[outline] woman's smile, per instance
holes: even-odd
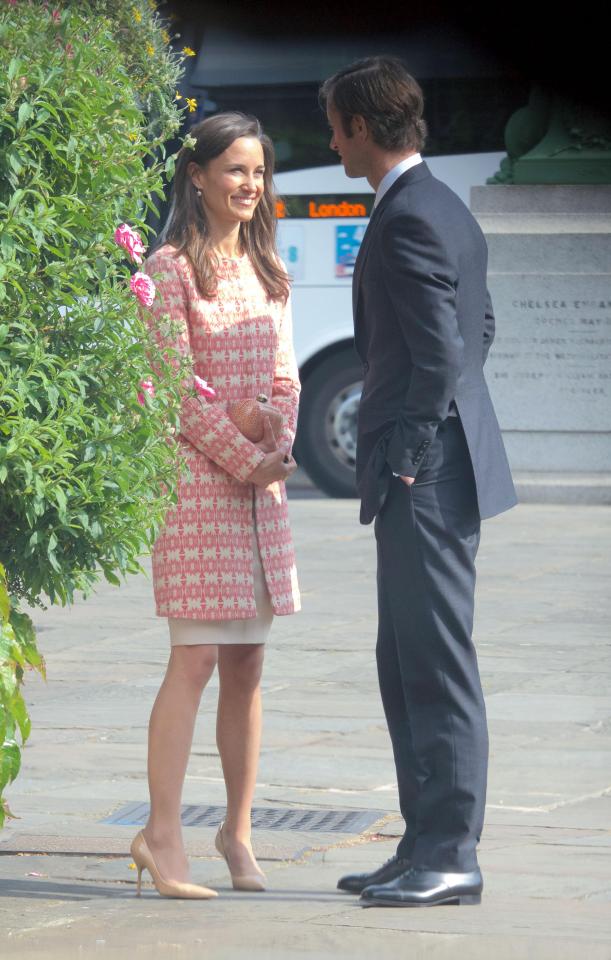
[[[239,195],[231,197],[231,200],[243,206],[248,207],[254,206],[259,198],[256,194],[252,196]]]

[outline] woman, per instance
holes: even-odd
[[[218,663],[220,689],[217,722],[217,741],[227,790],[227,812],[216,838],[217,849],[225,857],[236,889],[263,890],[266,883],[251,848],[251,813],[261,736],[260,681],[265,643],[274,615],[292,614],[300,608],[284,481],[297,467],[291,455],[297,416],[299,382],[292,344],[288,277],[275,251],[275,199],[273,189],[273,148],[256,119],[233,112],[210,117],[195,126],[177,161],[172,209],[159,246],[144,266],[158,292],[148,318],[160,345],[191,361],[180,418],[179,446],[191,474],[180,476],[177,505],[170,510],[153,552],[153,575],[157,614],[168,618],[171,650],[167,671],[150,716],[148,771],[151,802],[149,822],[131,845],[139,876],[147,866],[160,893],[169,896],[207,898],[215,892],[190,884],[181,831],[180,801],[197,711],[202,691]],[[266,417],[264,439],[258,445],[245,438],[229,416],[228,407],[236,400],[253,399],[263,392],[284,416],[276,437]],[[194,376],[205,379],[216,395],[206,400],[193,390]]]

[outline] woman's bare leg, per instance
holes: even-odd
[[[182,790],[190,752],[195,722],[202,692],[214,670],[217,660],[217,645],[173,645],[166,673],[152,710],[149,726],[148,775],[151,804],[149,820],[144,830],[144,835],[161,873],[166,879],[184,881],[189,880],[189,871],[183,843],[180,815]]]
[[[221,759],[227,792],[227,808],[223,837],[233,872],[239,874],[252,873],[255,866],[251,845],[251,810],[256,781],[260,750],[262,718],[260,683],[264,656],[264,644],[234,644],[218,647],[218,659],[220,689],[217,719],[217,743]]]

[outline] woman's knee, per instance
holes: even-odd
[[[247,690],[256,688],[259,684],[261,678],[264,658],[264,644],[253,645],[237,644],[220,648],[219,653],[219,679],[221,686],[226,685],[236,686]]]
[[[170,669],[176,675],[189,687],[199,692],[205,687],[215,669],[218,658],[217,648],[215,645],[199,644],[197,645],[177,645],[172,648],[170,663]]]

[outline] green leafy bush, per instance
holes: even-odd
[[[102,573],[111,583],[119,583],[118,575],[141,570],[138,559],[150,547],[172,496],[177,471],[174,444],[168,439],[177,422],[179,373],[153,351],[128,282],[134,268],[113,238],[115,229],[125,221],[146,237],[146,219],[172,170],[173,158],[165,158],[163,143],[178,130],[181,118],[174,100],[181,58],[171,52],[153,4],[96,0],[86,3],[3,2],[0,17],[0,564],[0,826],[3,819],[1,793],[19,769],[16,730],[26,739],[30,725],[19,690],[25,667],[43,668],[29,618],[18,610],[19,603],[70,602],[76,590],[87,593]],[[150,377],[154,368],[155,395],[138,396],[140,382]]]
[[[0,563],[0,745],[0,827],[10,812],[2,796],[4,789],[18,774],[21,762],[20,748],[17,738],[18,732],[23,743],[27,740],[30,730],[30,721],[21,691],[25,668],[37,669],[44,677],[45,673],[44,663],[37,649],[34,631],[30,617],[11,608],[4,567]]]

